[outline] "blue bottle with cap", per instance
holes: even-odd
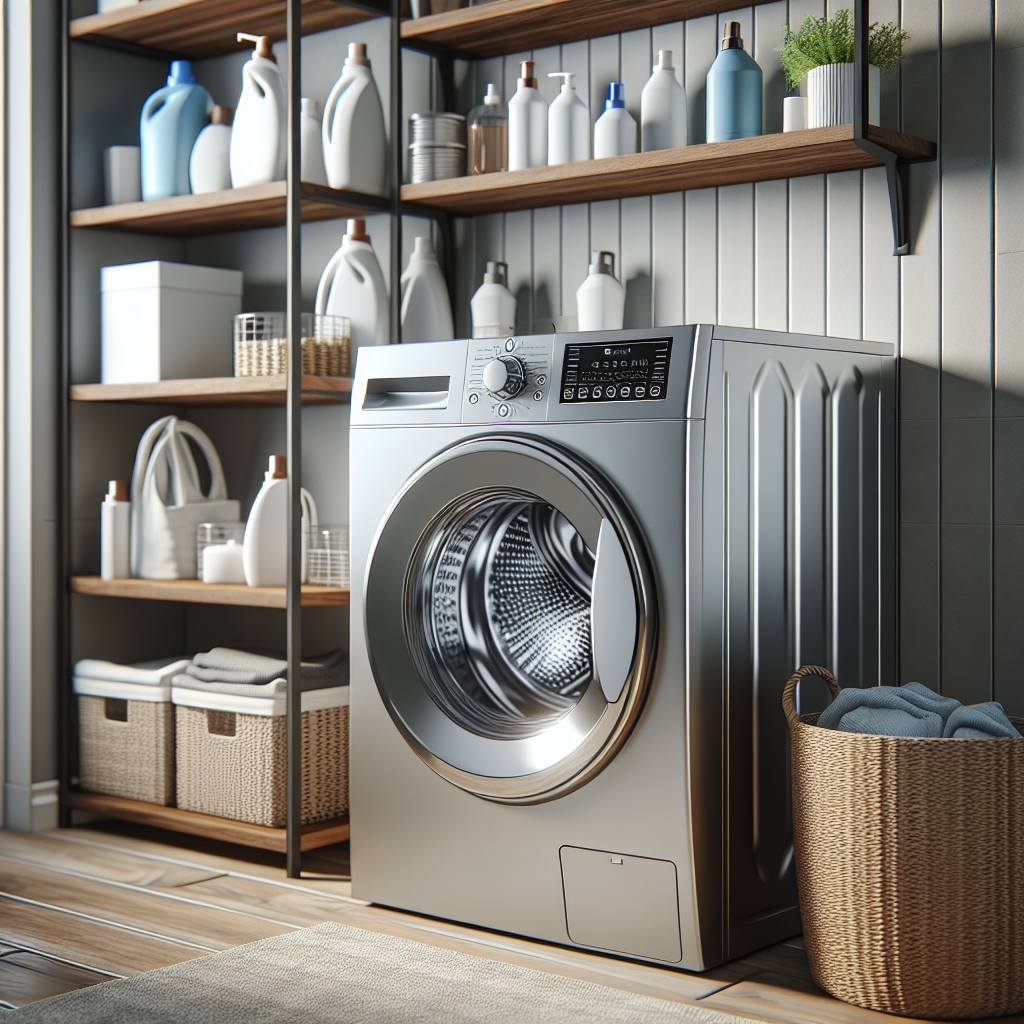
[[[207,91],[195,82],[190,61],[177,60],[172,62],[166,86],[153,93],[145,102],[140,121],[142,192],[145,201],[190,193],[189,162],[193,146],[208,119],[214,103]]]
[[[613,82],[609,86],[604,111],[595,123],[594,130],[594,159],[637,153],[637,128],[636,121],[625,108],[625,92],[623,83]]]
[[[739,21],[726,21],[720,52],[708,73],[706,81],[706,142],[714,142],[760,135],[762,131],[762,70],[744,49]]]

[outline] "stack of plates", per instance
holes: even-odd
[[[466,172],[465,118],[460,115],[447,113],[415,113],[410,118],[410,175],[412,184],[463,176]]]

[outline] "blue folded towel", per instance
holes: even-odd
[[[1020,736],[997,702],[964,707],[955,699],[941,696],[922,684],[912,682],[900,687],[844,688],[817,720],[818,726],[841,731],[881,735],[934,738],[942,737],[969,738],[1013,737]]]

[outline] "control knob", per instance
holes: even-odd
[[[526,370],[521,360],[514,356],[501,356],[492,360],[484,367],[482,375],[483,385],[491,395],[497,398],[512,398],[522,391],[526,383]]]

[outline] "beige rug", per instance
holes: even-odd
[[[338,924],[323,924],[125,979],[114,981],[36,1002],[2,1016],[5,1024],[216,1024],[551,1024],[750,1024],[745,1020],[708,1010],[558,976]]]

